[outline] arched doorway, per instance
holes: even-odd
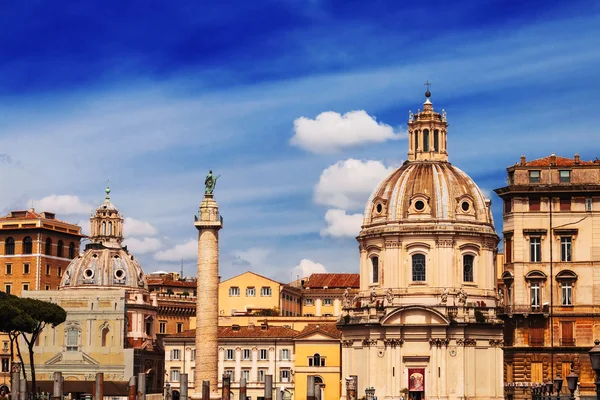
[[[172,393],[172,400],[179,400],[180,398],[180,392],[178,390],[174,390]]]
[[[0,399],[8,399],[8,394],[10,391],[8,386],[4,384],[0,385]]]
[[[325,395],[324,390],[325,392],[325,385],[323,381],[322,377],[321,377],[317,375],[314,377],[315,387],[316,385],[315,394],[316,395],[318,400],[325,400]],[[318,387],[318,392],[317,390]]]

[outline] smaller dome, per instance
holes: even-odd
[[[147,289],[147,281],[140,263],[124,248],[116,249],[112,248],[108,248],[100,244],[91,243],[87,245],[85,252],[77,258],[71,261],[63,275],[60,285],[60,289],[97,287],[114,287],[143,289]]]

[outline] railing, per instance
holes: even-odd
[[[497,307],[497,314],[509,314],[507,315],[516,314],[549,314],[549,306],[547,305],[540,306],[524,304],[516,304],[514,305],[507,305],[503,307]]]
[[[561,338],[560,341],[560,345],[563,346],[574,346],[576,345],[576,341],[575,338]]]

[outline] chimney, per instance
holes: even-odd
[[[556,157],[555,153],[552,153],[550,157],[550,162],[551,166],[556,166]]]
[[[574,157],[574,163],[575,165],[579,165],[580,163],[580,156],[577,152]]]
[[[520,163],[521,165],[525,165],[526,163],[526,159],[525,155],[521,155],[520,159]]]

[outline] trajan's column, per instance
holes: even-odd
[[[197,302],[196,353],[194,382],[196,394],[192,397],[196,399],[201,398],[203,381],[210,381],[210,398],[220,398],[218,394],[218,285],[219,281],[218,272],[219,255],[218,244],[219,231],[222,227],[222,219],[219,214],[218,206],[213,193],[218,177],[214,177],[211,170],[205,180],[205,195],[200,205],[199,214],[195,219],[194,224],[198,231],[197,292]]]

